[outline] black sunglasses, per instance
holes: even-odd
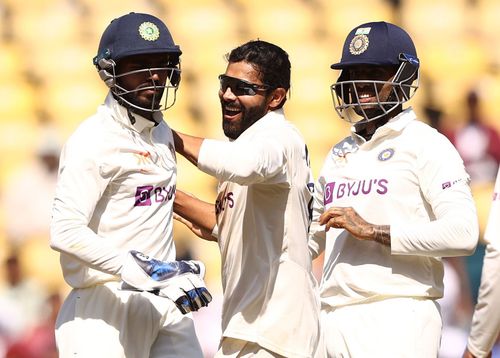
[[[221,74],[218,78],[219,78],[221,91],[224,93],[226,92],[227,88],[231,88],[232,93],[237,96],[241,96],[245,95],[248,96],[252,96],[256,95],[258,91],[265,91],[270,89],[272,86],[264,84],[261,85],[248,82],[247,81]]]

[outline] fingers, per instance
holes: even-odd
[[[341,218],[339,217],[331,217],[326,223],[325,230],[327,231],[331,228],[343,228],[344,226],[340,221]]]
[[[188,228],[192,229],[193,227],[192,223],[189,221],[185,219],[181,216],[175,213],[173,215],[173,219],[178,221],[187,226]]]
[[[343,208],[332,207],[325,212],[320,216],[319,221],[320,225],[326,225],[325,230],[327,231],[331,228],[341,228],[343,227],[344,217],[343,219],[344,213]]]

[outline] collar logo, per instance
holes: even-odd
[[[143,22],[139,27],[139,33],[141,37],[145,40],[150,41],[155,41],[159,38],[160,34],[160,32],[158,28],[154,23],[150,22]]]
[[[382,161],[386,161],[392,158],[393,156],[395,151],[391,148],[387,148],[380,152],[378,156],[378,160]]]

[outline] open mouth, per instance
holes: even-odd
[[[241,113],[241,108],[233,106],[224,106],[223,108],[223,112],[224,118],[230,119],[234,119],[236,117]]]
[[[376,101],[376,97],[369,93],[363,93],[359,94],[359,102],[362,103],[373,103]]]

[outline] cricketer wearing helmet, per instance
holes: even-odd
[[[95,114],[83,121],[67,141],[62,151],[51,225],[51,247],[59,252],[64,279],[72,288],[61,309],[56,324],[56,340],[60,357],[202,357],[202,352],[196,336],[192,318],[188,313],[208,304],[210,297],[203,283],[204,264],[197,262],[177,262],[172,233],[172,214],[176,185],[176,161],[172,131],[163,119],[162,112],[173,104],[180,77],[180,51],[163,21],[149,14],[130,13],[113,20],[103,33],[94,62],[100,76],[109,88],[109,93]]]
[[[457,152],[448,140],[434,129],[419,120],[411,107],[403,110],[403,104],[411,98],[418,86],[419,62],[414,44],[409,35],[398,26],[384,22],[370,22],[355,27],[347,36],[340,61],[330,67],[341,71],[337,82],[331,86],[335,108],[342,119],[352,123],[351,135],[333,146],[326,158],[316,184],[313,207],[313,221],[310,232],[310,248],[314,257],[324,251],[325,255],[321,287],[322,327],[329,357],[437,357],[442,324],[437,299],[443,296],[443,265],[440,257],[468,255],[474,252],[478,238],[478,225],[476,211],[469,186],[469,177]]]

